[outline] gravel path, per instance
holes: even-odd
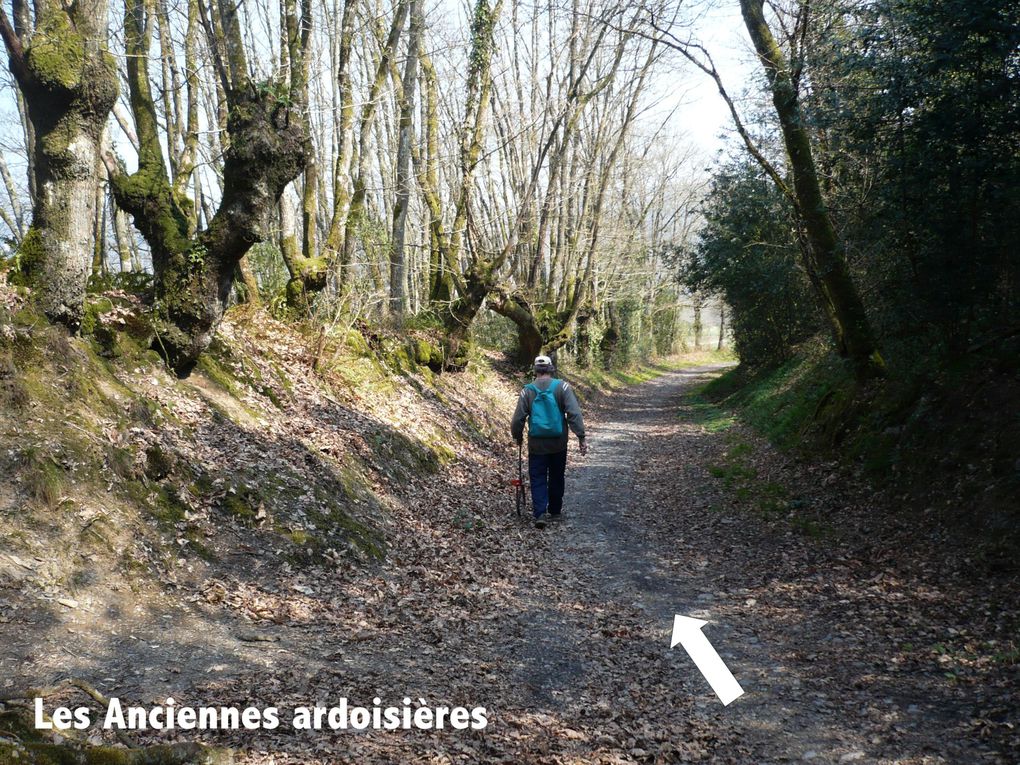
[[[532,691],[532,703],[553,713],[583,717],[586,703],[606,730],[595,740],[612,745],[623,761],[774,763],[807,761],[819,763],[1015,763],[1016,692],[994,686],[1016,680],[1016,668],[979,667],[969,674],[964,662],[923,653],[932,643],[949,642],[974,626],[966,614],[987,604],[988,590],[962,582],[945,582],[923,562],[892,569],[878,556],[835,537],[798,533],[787,519],[765,521],[709,471],[737,444],[773,483],[781,481],[816,513],[835,513],[858,502],[857,488],[835,484],[822,488],[810,473],[784,462],[772,449],[736,425],[716,430],[699,425],[684,401],[685,392],[719,372],[719,368],[699,368],[666,375],[615,398],[593,431],[590,457],[568,474],[567,524],[556,529],[548,590],[541,588],[527,617],[529,651],[519,675]],[[681,647],[668,650],[674,613],[708,620],[704,631],[742,685],[745,695],[724,708]],[[581,619],[562,618],[577,603],[588,609]]]

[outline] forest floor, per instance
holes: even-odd
[[[589,415],[590,454],[570,456],[565,522],[539,531],[514,514],[507,481],[516,472],[516,451],[494,442],[467,449],[441,470],[411,481],[391,509],[386,562],[354,565],[271,566],[272,552],[242,539],[232,559],[213,569],[182,573],[169,590],[137,592],[138,607],[108,608],[90,622],[40,617],[15,602],[0,622],[8,689],[77,675],[127,702],[153,705],[172,695],[179,705],[331,706],[346,697],[351,705],[418,703],[487,708],[489,726],[479,731],[239,731],[203,734],[206,742],[235,748],[240,763],[737,763],[749,765],[788,762],[896,764],[1015,763],[1020,746],[1016,582],[985,577],[970,568],[966,551],[931,550],[918,528],[886,512],[867,488],[829,465],[796,462],[694,395],[692,389],[721,371],[717,366],[674,371],[610,397]],[[728,707],[721,704],[680,646],[669,646],[673,614],[695,616],[746,692]],[[289,415],[292,428],[322,427],[323,409]],[[195,735],[180,732],[140,735],[142,741],[191,740]],[[509,412],[515,391],[508,385],[491,393]],[[87,702],[69,690],[46,703]]]

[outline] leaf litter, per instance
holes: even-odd
[[[181,555],[169,561],[153,543],[148,560],[162,580],[155,588],[140,580],[108,601],[138,608],[91,621],[82,613],[57,628],[16,602],[0,627],[21,630],[38,651],[13,677],[38,683],[71,671],[134,703],[252,706],[334,705],[344,696],[353,705],[419,703],[487,708],[490,723],[483,731],[227,731],[202,733],[205,742],[235,748],[240,763],[669,763],[868,762],[907,765],[965,762],[1005,763],[1020,746],[1017,736],[1016,587],[969,576],[962,558],[933,556],[911,528],[897,528],[868,491],[827,466],[793,462],[742,428],[712,434],[684,414],[683,396],[699,376],[677,373],[602,402],[590,425],[593,454],[583,461],[572,455],[566,524],[539,533],[514,515],[510,487],[517,460],[505,431],[517,390],[509,377],[415,379],[394,375],[375,392],[313,373],[308,346],[266,319],[242,330],[227,322],[223,336],[241,349],[233,374],[264,382],[242,386],[230,396],[204,380],[176,384],[146,368],[124,374],[173,418],[123,432],[110,422],[112,438],[177,454],[215,476],[205,492],[180,491],[187,515],[176,527]],[[710,613],[708,633],[749,693],[724,709],[678,647],[669,651],[669,611]],[[751,447],[742,450],[759,483],[780,485],[841,533],[816,538],[790,514],[761,513],[761,497],[728,484],[712,470],[732,451],[734,432]],[[383,532],[386,558],[377,561],[342,533],[307,554],[301,532],[318,529],[329,501],[341,501],[352,517]],[[286,488],[288,516],[264,504],[249,517],[224,517],[221,506],[273,474],[304,479]],[[139,735],[140,741],[194,740],[193,731]],[[346,469],[363,480],[320,480],[328,468]],[[435,443],[454,443],[441,460],[428,457]],[[292,545],[264,532],[284,524]],[[196,555],[199,543],[215,554],[210,562]],[[284,386],[276,366],[289,370]]]

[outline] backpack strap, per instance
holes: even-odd
[[[562,381],[556,380],[561,384],[557,384],[555,394],[557,399],[557,403],[563,416],[566,422],[567,408],[565,397],[566,391],[566,383]]]
[[[560,378],[553,378],[547,391],[553,394],[553,396],[561,415],[565,418],[566,410],[564,383]],[[534,387],[538,390],[537,386]]]

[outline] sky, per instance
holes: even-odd
[[[671,121],[672,132],[681,134],[706,158],[713,157],[724,144],[723,135],[734,134],[731,116],[712,79],[684,61],[680,53],[672,52],[668,67],[660,77],[659,89],[664,92],[659,111],[664,115],[679,105]],[[738,101],[750,78],[756,74],[756,64],[736,0],[724,0],[699,7],[692,29],[692,37],[709,51],[731,97]]]
[[[711,53],[725,85],[732,97],[737,98],[749,79],[756,71],[751,48],[737,3],[733,2],[709,12],[696,26],[696,35]],[[732,120],[728,109],[711,79],[702,73],[692,73],[692,89],[689,106],[680,117],[682,127],[700,148],[712,153],[722,145],[718,137],[723,131],[732,132]]]

